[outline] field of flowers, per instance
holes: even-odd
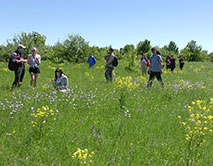
[[[169,72],[164,70],[162,77],[165,85],[163,89],[155,79],[151,88],[147,88],[148,75],[142,78],[139,63],[135,70],[130,71],[125,70],[125,62],[121,61],[115,71],[115,75],[112,83],[106,83],[104,76],[104,61],[97,63],[95,67],[89,68],[87,64],[53,64],[49,62],[42,62],[37,88],[30,87],[30,77],[27,64],[23,85],[19,88],[10,91],[11,86],[14,78],[14,73],[8,70],[6,63],[0,62],[0,165],[45,165],[70,165],[74,166],[83,165],[93,165],[97,166],[116,165],[133,165],[137,166],[142,165],[187,165],[208,166],[213,165],[213,68],[213,63],[186,63],[182,72],[177,68],[174,73]],[[52,86],[51,80],[54,76],[54,71],[59,66],[69,78],[69,91],[65,93],[55,91]]]

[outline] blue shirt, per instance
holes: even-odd
[[[94,56],[92,56],[88,58],[88,62],[90,67],[94,65],[95,63],[96,65],[96,60]]]
[[[154,72],[161,72],[161,65],[162,59],[160,55],[156,54],[157,55],[153,55],[150,57],[151,67],[151,71]]]

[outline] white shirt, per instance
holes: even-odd
[[[34,57],[31,53],[28,57],[28,63],[30,67],[34,67],[37,66],[38,67],[41,62],[41,58],[39,54],[36,54]],[[39,60],[36,60],[37,59]]]

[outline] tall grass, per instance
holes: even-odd
[[[131,83],[137,83],[137,77],[141,75],[139,65],[133,70],[125,70],[125,66],[126,62],[121,61],[115,71],[115,75],[112,83],[106,83],[104,76],[104,62],[100,61],[90,69],[87,64],[53,64],[49,62],[42,62],[41,67],[41,74],[39,75],[37,88],[30,87],[30,77],[27,65],[23,85],[19,88],[9,91],[15,75],[10,71],[6,70],[8,64],[4,63],[0,63],[0,75],[1,79],[0,86],[0,165],[99,165],[157,165],[203,165],[201,166],[213,165],[213,148],[212,131],[205,135],[205,143],[198,147],[196,159],[189,155],[190,151],[189,142],[186,138],[187,130],[182,126],[178,116],[181,116],[181,121],[187,121],[189,118],[188,106],[194,101],[201,100],[208,102],[213,98],[213,63],[187,63],[182,72],[177,68],[174,73],[164,71],[162,77],[165,85],[162,89],[156,79],[151,88],[147,88],[148,75],[145,76],[144,81],[138,87],[132,88],[124,85],[118,86],[118,77],[125,79],[127,76],[131,76]],[[58,92],[53,89],[50,79],[54,77],[54,69],[60,66],[69,79],[69,92],[65,93]],[[36,114],[46,106],[53,111],[53,115],[48,114],[40,119],[34,116]],[[213,109],[211,106],[211,116],[213,113]],[[80,150],[82,155],[79,158]],[[212,121],[210,126],[213,127]],[[89,156],[92,152],[93,156]]]

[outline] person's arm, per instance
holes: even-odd
[[[41,65],[41,56],[39,55],[36,59],[39,65],[40,63]]]
[[[35,62],[38,66],[41,62],[41,58],[40,55],[37,55],[35,58]]]
[[[25,59],[22,57],[21,56],[19,61],[18,59],[18,63],[24,62],[25,64],[27,61],[27,59]]]
[[[163,68],[163,64],[161,56],[157,56],[159,57],[160,68],[162,69]]]
[[[63,77],[62,81],[61,79],[60,87],[58,88],[68,88],[68,78],[67,77]]]
[[[27,59],[22,59],[20,60],[19,61],[19,62],[23,62],[26,63],[27,61]]]
[[[17,62],[16,55],[16,53],[13,53],[11,56],[12,63],[13,62]]]

